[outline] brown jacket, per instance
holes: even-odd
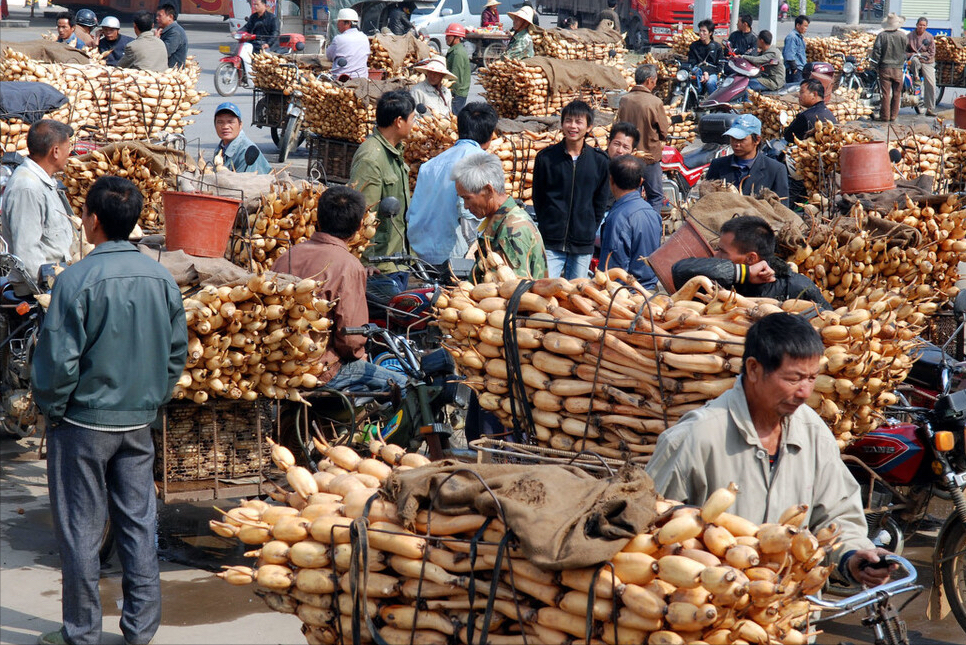
[[[368,310],[365,296],[366,288],[366,271],[360,261],[350,253],[345,241],[325,233],[315,232],[307,242],[296,245],[280,256],[273,265],[274,270],[304,278],[311,278],[323,282],[320,296],[328,300],[338,302],[332,311],[333,325],[327,349],[320,360],[330,367],[319,377],[320,384],[325,383],[335,376],[342,364],[365,358],[365,338],[361,336],[346,336],[340,333],[344,327],[358,327],[368,322]]]
[[[662,157],[663,143],[669,131],[669,121],[664,108],[663,102],[651,92],[639,85],[632,88],[620,101],[616,121],[628,121],[637,127],[641,136],[638,146],[638,150],[644,151],[649,158],[649,163],[660,162]]]

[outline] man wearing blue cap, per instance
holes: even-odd
[[[221,154],[225,167],[236,172],[253,172],[261,174],[267,174],[271,172],[271,166],[259,149],[242,131],[242,117],[240,109],[234,104],[230,102],[224,102],[217,107],[214,120],[216,132],[221,141],[215,152],[215,160]]]
[[[736,117],[730,129],[723,133],[728,137],[734,154],[712,161],[704,179],[710,180],[721,179],[738,186],[742,194],[756,196],[763,189],[769,189],[778,195],[787,205],[788,195],[788,176],[786,167],[777,161],[759,153],[758,149],[761,138],[761,121],[753,115],[745,114]]]

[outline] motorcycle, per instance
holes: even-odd
[[[914,77],[910,69],[910,62],[908,59],[903,68],[903,77],[901,106],[908,107],[913,107],[917,115],[923,113],[924,103],[923,85],[921,77],[917,76]],[[919,58],[919,54],[914,54],[912,58]]]
[[[843,59],[839,86],[851,91],[859,91],[859,98],[869,102],[869,105],[878,105],[881,100],[877,74],[873,66],[867,63],[860,72],[858,62],[854,56],[847,56],[841,53],[832,54]]]
[[[686,113],[697,110],[699,106],[700,98],[708,95],[707,90],[701,87],[700,80],[704,73],[704,68],[697,66],[692,67],[689,63],[681,60],[675,78],[670,105],[679,107],[679,112],[682,116]]]
[[[966,292],[960,292],[954,304],[955,315],[961,322],[956,331],[942,348],[932,348],[925,353],[907,379],[907,389],[911,388],[921,397],[932,400],[931,406],[911,406],[906,394],[899,392],[901,404],[888,409],[891,416],[887,424],[863,436],[848,448],[842,458],[861,486],[870,538],[876,543],[898,553],[903,549],[905,532],[916,530],[924,519],[933,494],[952,501],[955,509],[945,520],[939,532],[933,557],[936,584],[941,584],[957,621],[966,630],[966,452],[966,363],[957,364],[946,351],[952,341],[966,329]]]
[[[239,42],[232,53],[230,45],[223,45],[218,48],[220,52],[228,55],[221,58],[219,64],[214,73],[214,86],[219,95],[226,97],[234,95],[240,85],[250,87],[251,81],[247,74],[240,54],[242,47],[257,40],[257,36],[247,32],[239,31],[232,34],[232,38]],[[304,35],[292,33],[279,35],[278,45],[270,48],[271,53],[282,54],[289,54],[303,51],[305,47]]]
[[[731,154],[729,140],[722,134],[730,127],[737,115],[733,113],[702,114],[698,121],[698,129],[699,141],[691,144],[680,150],[671,145],[665,145],[662,152],[663,190],[666,198],[672,205],[688,199],[691,191],[704,175],[711,162],[715,159]]]
[[[14,152],[8,152],[0,156],[0,212],[2,212],[3,195],[6,185],[13,174],[14,170],[23,163],[24,157],[18,153]]]

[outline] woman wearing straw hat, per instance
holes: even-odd
[[[440,115],[450,114],[452,106],[452,96],[450,90],[442,84],[444,77],[456,81],[456,76],[448,71],[445,63],[442,59],[434,57],[423,61],[413,68],[424,73],[425,79],[413,87],[410,91],[417,104],[421,103],[427,108]]]
[[[534,23],[534,10],[528,6],[522,6],[518,12],[508,12],[508,14],[513,20],[513,34],[511,38],[506,51],[503,56],[508,59],[519,59],[530,58],[534,56],[534,51],[533,42],[529,32],[530,28]]]
[[[501,3],[497,0],[488,0],[481,14],[481,27],[484,28],[491,26],[501,28],[501,23],[497,7]]]
[[[895,121],[898,117],[901,99],[901,92],[903,80],[903,68],[906,58],[907,38],[905,34],[898,31],[905,22],[905,17],[890,12],[882,24],[883,31],[878,34],[874,42],[871,57],[877,64],[877,70],[882,98],[880,116],[880,121]]]

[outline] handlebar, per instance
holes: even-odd
[[[807,596],[806,599],[814,605],[824,610],[829,610],[837,612],[835,615],[821,618],[820,620],[830,620],[845,614],[854,612],[868,606],[888,599],[899,594],[922,590],[921,586],[915,584],[917,579],[917,570],[910,562],[901,556],[893,555],[886,555],[883,559],[890,564],[896,564],[907,573],[903,577],[863,591],[835,602],[822,599],[816,596]]]
[[[424,375],[420,367],[420,361],[408,343],[402,342],[387,330],[372,323],[368,323],[360,327],[346,327],[341,331],[345,335],[359,335],[364,336],[368,339],[377,338],[386,346],[392,355],[396,358],[407,375],[413,379],[422,380]]]

